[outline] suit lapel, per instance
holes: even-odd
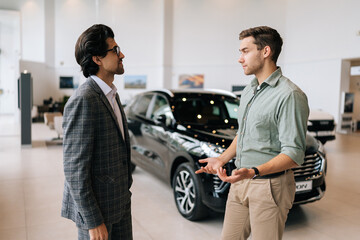
[[[88,77],[89,83],[93,88],[99,95],[101,100],[105,105],[108,111],[109,111],[112,118],[114,120],[117,127],[117,129],[121,137],[122,140],[123,139],[119,124],[117,120],[116,116],[113,109],[110,104],[107,98],[101,89],[93,79],[89,77],[89,79]],[[121,113],[122,115],[122,112]]]

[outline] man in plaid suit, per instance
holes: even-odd
[[[132,239],[131,206],[131,194],[130,189],[132,182],[130,163],[130,151],[129,138],[125,115],[115,87],[113,83],[115,74],[123,74],[124,70],[122,62],[124,56],[114,39],[114,32],[105,25],[97,24],[86,30],[77,41],[75,49],[75,57],[87,80],[82,84],[68,101],[65,107],[63,120],[64,136],[64,167],[65,179],[63,201],[61,215],[74,221],[78,227],[79,239],[113,239]]]

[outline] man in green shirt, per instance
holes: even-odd
[[[282,45],[282,39],[276,30],[265,26],[246,29],[240,33],[240,56],[239,60],[246,75],[255,75],[255,77],[242,93],[238,119],[239,127],[237,135],[227,150],[218,157],[199,160],[199,162],[208,164],[195,172],[217,174],[222,181],[232,183],[228,197],[222,235],[222,239],[247,239],[251,232],[253,240],[264,239],[281,239],[289,210],[292,206],[295,195],[295,182],[293,173],[290,169],[302,164],[304,160],[305,142],[309,110],[306,96],[299,87],[283,76],[281,70],[276,64]],[[222,166],[235,157],[236,168],[229,177]]]

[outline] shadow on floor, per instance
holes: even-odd
[[[301,206],[295,205],[297,206],[293,206],[293,208],[289,211],[288,218],[286,224],[287,227],[292,226],[298,225],[302,225],[308,221],[307,217],[304,211]]]
[[[33,148],[38,148],[49,147],[58,146],[62,147],[62,139],[58,140],[59,139],[54,139],[50,140],[45,140],[47,141],[40,140],[42,141],[38,140],[33,140],[31,146]]]
[[[52,146],[62,146],[63,142],[62,138],[53,138],[55,139],[45,141],[47,147]]]

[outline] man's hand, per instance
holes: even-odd
[[[220,179],[225,182],[234,183],[241,180],[246,179],[252,178],[255,174],[254,170],[252,169],[242,168],[237,170],[233,170],[231,176],[227,176],[226,171],[226,169],[223,169],[221,168],[217,170],[217,174]]]
[[[204,167],[202,167],[198,170],[194,172],[197,174],[205,172],[211,174],[216,174],[218,169],[220,169],[224,164],[219,158],[215,157],[214,158],[210,158],[202,159],[199,160],[200,163],[206,163],[208,164]]]
[[[106,227],[104,223],[94,228],[89,230],[90,240],[108,240],[108,232]]]

